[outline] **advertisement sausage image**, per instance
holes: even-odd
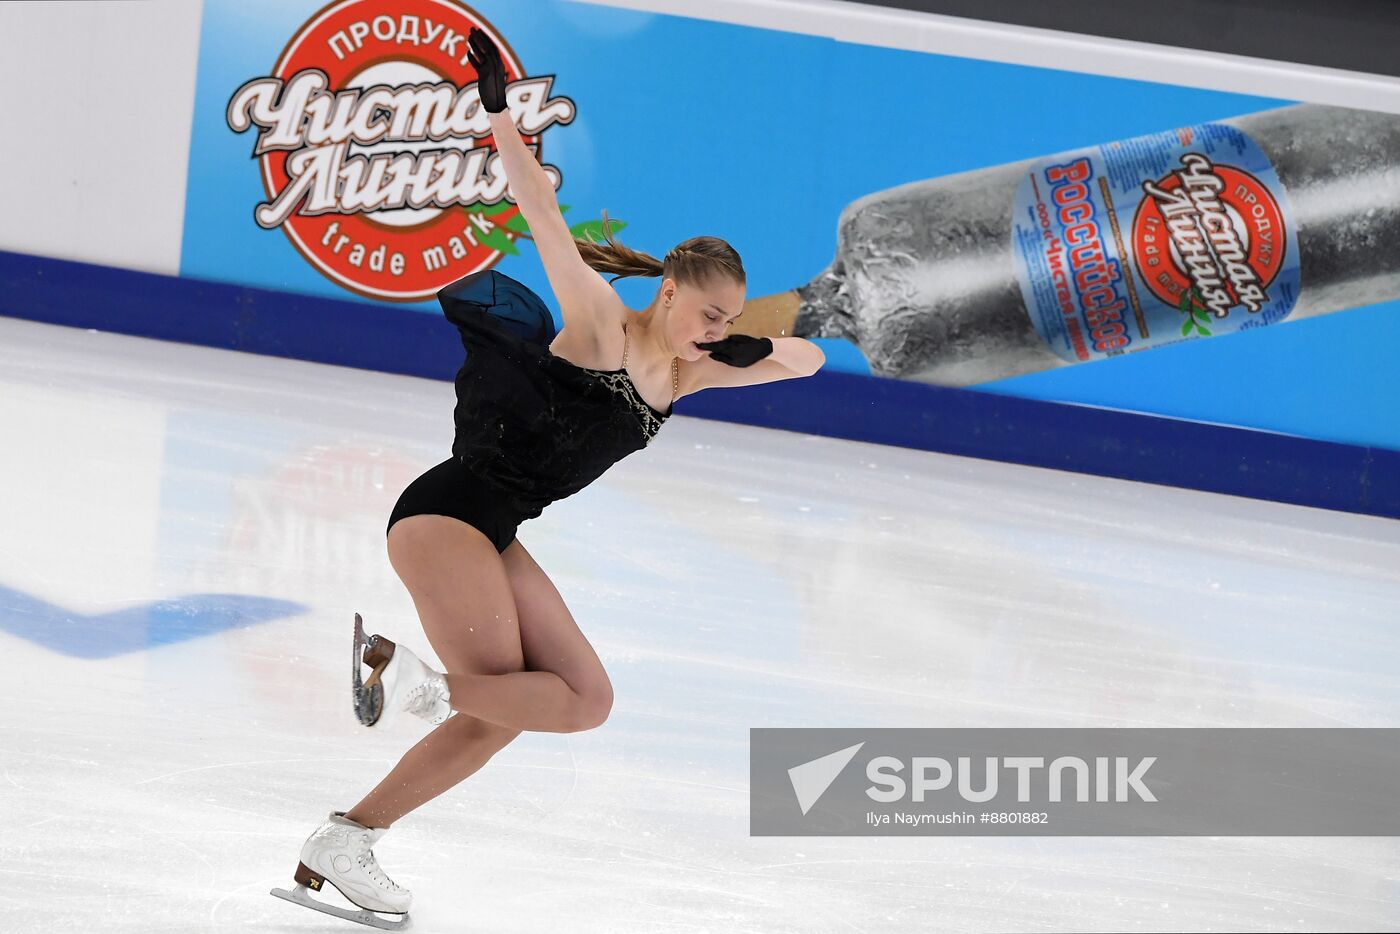
[[[900,186],[868,195],[848,205],[840,215],[837,253],[829,269],[794,290],[751,300],[737,332],[849,339],[860,348],[874,374],[952,386],[965,386],[1372,304],[1400,294],[1400,115],[1302,104]]]

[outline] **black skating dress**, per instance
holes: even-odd
[[[626,342],[621,370],[598,370],[581,367],[554,355],[548,348],[556,334],[552,316],[540,298],[523,284],[493,269],[461,279],[437,293],[445,315],[458,329],[467,357],[456,376],[455,436],[451,458],[433,467],[408,486],[393,509],[388,526],[409,515],[430,514],[455,517],[482,531],[501,553],[510,544],[521,521],[538,516],[547,505],[580,491],[620,459],[647,446],[673,411],[674,400],[664,413],[651,408],[641,397],[626,370]]]

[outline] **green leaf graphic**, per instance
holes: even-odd
[[[1182,293],[1178,309],[1187,316],[1183,323],[1181,333],[1185,337],[1194,329],[1199,336],[1212,336],[1212,332],[1201,323],[1210,321],[1207,311],[1204,307],[1196,308],[1196,302],[1202,300],[1198,288],[1193,287]],[[1199,314],[1200,320],[1196,319]]]
[[[520,251],[508,235],[505,228],[499,226],[494,228],[487,234],[478,234],[478,241],[490,249],[499,251],[508,255],[520,255]]]
[[[526,239],[531,239],[528,222],[518,213],[512,217],[497,222],[493,230],[478,237],[480,243],[489,248],[511,255],[520,255],[520,251],[506,231],[511,231]],[[573,225],[570,229],[572,236],[598,243],[605,243],[602,219]],[[516,206],[504,201],[489,205],[478,202],[465,208],[469,213],[488,218],[496,217]],[[626,222],[609,218],[609,227],[615,232],[626,227]],[[570,211],[571,205],[559,205],[560,214]]]
[[[603,223],[601,219],[578,224],[571,227],[571,232],[576,239],[584,239],[594,243],[605,243]],[[627,226],[625,221],[609,218],[609,228],[614,234]]]
[[[527,239],[534,239],[530,236],[528,223],[522,214],[518,213],[503,221],[496,221],[499,225],[522,236]],[[498,216],[512,206],[503,202],[486,208],[479,203],[474,207],[481,208],[475,211],[468,207],[469,212],[488,217]],[[560,205],[559,210],[562,214],[570,209],[570,205]]]

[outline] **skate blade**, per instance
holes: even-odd
[[[407,912],[392,921],[365,909],[352,910],[321,902],[310,895],[309,889],[305,886],[298,884],[293,890],[275,889],[270,890],[270,894],[310,909],[375,928],[392,931],[403,930],[411,925],[411,916]]]
[[[361,669],[363,653],[369,642],[364,632],[361,614],[354,613],[354,641],[352,649],[352,701],[357,719],[363,726],[374,726],[379,720],[383,713],[384,694],[382,685],[377,683],[379,672],[375,672],[370,683],[362,682]]]

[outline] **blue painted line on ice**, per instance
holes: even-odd
[[[291,601],[255,596],[231,594],[195,594],[127,607],[117,611],[87,615],[72,611],[11,588],[0,586],[0,630],[26,639],[51,650],[77,658],[104,659],[265,623],[305,612],[307,607]]]

